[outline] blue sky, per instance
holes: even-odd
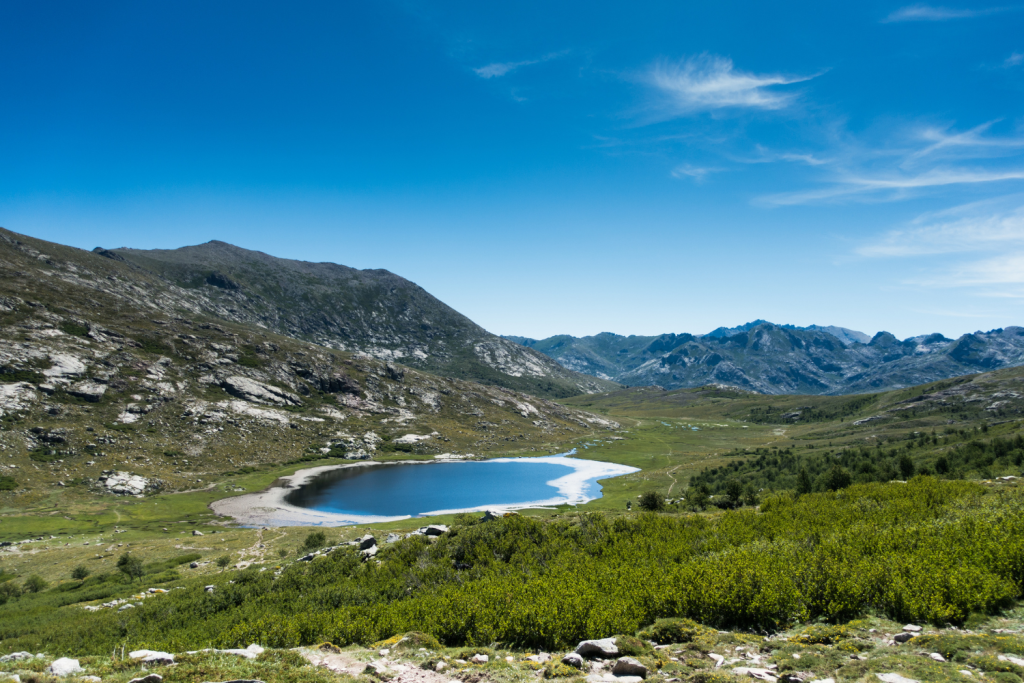
[[[251,2],[8,2],[0,5],[0,226],[78,247],[170,248],[217,239],[291,258],[391,270],[417,283],[493,332],[541,337],[557,334],[701,332],[762,317],[779,323],[838,325],[905,336],[938,331],[948,336],[1024,323],[1024,5],[790,2],[509,3],[504,8],[476,2],[267,3]]]

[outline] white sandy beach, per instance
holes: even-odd
[[[294,506],[285,501],[286,494],[309,482],[322,473],[344,468],[377,466],[386,463],[360,462],[324,466],[300,470],[291,475],[282,477],[265,491],[228,498],[213,502],[209,506],[217,515],[230,517],[243,526],[339,526],[378,523],[409,519],[408,515],[389,517],[332,513]],[[502,458],[476,462],[480,464],[517,462],[564,465],[572,472],[546,483],[558,489],[558,495],[547,499],[513,504],[491,504],[474,507],[423,512],[420,516],[427,516],[499,509],[512,510],[584,503],[592,499],[586,495],[588,482],[624,475],[639,470],[628,466],[567,457],[576,451],[570,453],[550,456],[518,458]],[[415,464],[430,465],[431,461],[406,461],[400,464]]]

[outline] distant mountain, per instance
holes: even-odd
[[[870,336],[862,332],[841,327],[812,325],[803,327],[787,324],[776,326],[783,329],[826,332],[837,338],[846,346],[856,342],[867,344],[871,340]],[[759,319],[733,328],[720,327],[704,336],[709,337],[725,337],[749,331],[760,325],[771,324],[767,321]]]
[[[1024,364],[1024,328],[1012,327],[965,335],[955,341],[936,334],[915,337],[901,341],[886,331],[869,338],[863,333],[840,327],[815,325],[803,328],[758,320],[735,328],[719,328],[706,335],[668,334],[657,336],[624,336],[606,333],[580,338],[562,335],[542,340],[509,338],[554,358],[565,367],[632,386],[658,385],[671,389],[722,383],[761,393],[846,394],[901,388],[961,375]]]
[[[547,356],[491,334],[411,282],[386,270],[360,270],[332,263],[313,263],[278,258],[218,241],[171,250],[93,249],[90,263],[116,264],[136,279],[132,290],[139,306],[208,315],[227,321],[260,327],[273,332],[339,350],[364,353],[382,360],[393,361],[437,374],[504,387],[546,397],[562,397],[614,388],[613,383],[568,370]],[[59,246],[0,229],[5,244],[25,243],[40,251],[56,250]]]

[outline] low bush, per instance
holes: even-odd
[[[669,618],[661,619],[638,633],[638,637],[646,641],[651,641],[661,644],[681,644],[691,642],[700,636],[710,634],[715,630],[699,624],[690,619]]]

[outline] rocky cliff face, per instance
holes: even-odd
[[[552,356],[565,366],[633,386],[658,385],[668,388],[696,387],[718,382],[761,393],[846,394],[901,388],[967,374],[1024,364],[1024,328],[1014,327],[965,335],[955,341],[934,333],[901,341],[885,331],[871,337],[844,328],[815,326],[798,328],[757,321],[738,328],[721,328],[705,336],[665,334],[658,337],[624,337],[607,333],[580,339],[564,336],[543,340],[513,339]]]

